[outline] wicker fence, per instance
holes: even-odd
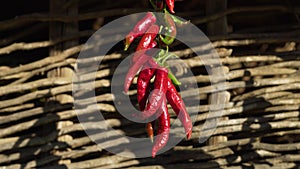
[[[178,2],[178,15],[189,19],[207,33],[220,57],[223,66],[219,68],[226,72],[226,92],[219,92],[217,85],[212,85],[202,62],[199,62],[193,52],[179,43],[171,49],[177,53],[193,71],[198,84],[201,101],[191,140],[182,140],[177,146],[155,158],[126,158],[112,154],[105,150],[100,150],[97,146],[87,135],[78,120],[74,109],[72,93],[72,79],[75,68],[76,59],[86,40],[101,26],[119,16],[149,10],[149,4],[143,1],[131,1],[116,0],[113,5],[108,1],[69,1],[51,0],[48,13],[27,13],[3,19],[0,23],[1,45],[0,54],[0,168],[6,169],[27,168],[163,168],[265,168],[300,168],[300,71],[300,24],[299,19],[300,5],[293,1],[277,2],[271,5],[264,1],[255,1],[242,3],[238,1],[221,1],[213,6],[201,1]],[[118,46],[115,52],[107,55],[103,65],[96,74],[96,91],[98,106],[111,126],[129,136],[146,137],[144,126],[125,119],[115,108],[113,102],[114,96],[110,93],[111,77],[116,67],[126,56]],[[220,97],[226,97],[225,110],[212,137],[204,143],[199,143],[200,130],[207,117],[211,94],[216,94]],[[113,147],[121,143],[117,139],[102,143]],[[134,88],[131,92],[132,98],[136,98]],[[221,5],[222,9],[214,8]],[[177,118],[171,114],[172,119]],[[217,26],[218,30],[212,30]]]

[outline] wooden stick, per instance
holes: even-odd
[[[79,32],[75,35],[71,35],[61,38],[57,39],[53,41],[46,41],[36,42],[26,43],[24,42],[14,43],[8,46],[1,48],[0,49],[0,55],[7,54],[9,54],[14,51],[21,50],[33,50],[33,49],[49,47],[57,44],[63,42],[74,39],[78,38],[92,35],[95,32],[90,30],[89,30],[87,31],[83,31]]]
[[[19,73],[14,75],[20,75],[21,78],[17,80],[10,84],[11,85],[21,84],[22,83],[26,81],[36,75],[40,73],[42,74],[47,71],[54,68],[66,66],[67,65],[71,65],[75,63],[76,61],[76,60],[72,58],[68,58],[60,62],[51,64],[44,67],[38,68],[34,70],[27,73],[28,72],[25,72],[20,74]],[[9,79],[15,77],[13,76],[9,78],[9,76],[7,76],[3,78],[5,79],[5,78]]]
[[[4,38],[0,40],[0,46],[3,46],[8,45],[14,42],[19,40],[20,39],[28,36],[31,35],[35,32],[37,32],[41,31],[42,28],[46,29],[48,25],[44,23],[38,23],[33,25],[28,28],[24,29],[21,30],[23,31],[19,31],[12,35],[8,37],[4,37]]]
[[[10,154],[1,154],[0,157],[0,164],[3,163],[10,163],[17,160],[23,160],[23,161],[28,159],[29,158],[33,158],[42,154],[43,153],[48,152],[56,148],[55,147],[55,146],[61,148],[66,148],[67,146],[66,144],[52,143],[51,144],[47,144],[41,145],[38,147],[29,147],[29,146],[22,149],[16,152],[14,152]]]
[[[9,113],[16,112],[21,110],[26,109],[34,108],[36,106],[32,103],[27,103],[29,104],[24,104],[12,107],[0,109],[0,113]]]
[[[63,93],[72,91],[72,85],[70,84],[66,85],[60,86],[59,87],[55,87],[50,90],[51,89],[38,90],[24,95],[19,97],[3,101],[0,101],[0,108],[3,108],[12,106],[24,103],[28,101],[41,98],[52,95],[52,96],[55,95]],[[110,84],[111,83],[107,80],[100,80],[95,82],[95,88],[109,86]],[[91,90],[90,88],[89,90]]]
[[[38,68],[61,61],[77,53],[81,50],[83,46],[82,45],[78,45],[80,46],[77,46],[70,48],[66,50],[60,54],[56,56],[50,57],[52,58],[48,57],[47,58],[34,62],[30,63],[26,65],[23,65],[19,67],[11,69],[5,72],[0,72],[0,77],[1,77],[25,71],[28,71],[33,69]]]
[[[299,13],[299,10],[292,10],[288,7],[276,5],[272,5],[274,6],[262,6],[248,7],[244,7],[230,8],[226,10],[209,16],[198,19],[192,20],[192,23],[198,25],[196,24],[200,24],[212,21],[231,14],[245,12],[249,12],[266,11],[279,11],[289,13],[293,11],[294,12]]]
[[[13,114],[5,116],[1,116],[0,119],[0,124],[4,124],[8,123],[22,119],[27,118],[33,116],[39,115],[44,113],[45,114],[51,112],[63,110],[67,108],[71,108],[72,106],[67,104],[63,105],[59,104],[56,104],[52,106],[38,107],[31,109],[19,112],[17,112]],[[60,114],[65,113],[63,112],[59,113],[58,113],[60,117]]]
[[[18,16],[17,18],[0,22],[0,31],[6,30],[9,29],[16,28],[22,25],[27,24],[31,22],[37,22],[35,21],[46,22],[52,21],[69,22],[80,21],[84,20],[93,19],[99,17],[105,17],[121,15],[125,15],[138,12],[142,12],[145,10],[143,9],[128,9],[124,8],[122,9],[113,9],[105,10],[98,12],[93,12],[82,14],[81,14],[77,17],[68,16],[64,15],[57,15],[37,14],[27,14],[29,15]]]
[[[275,92],[275,91],[279,92],[277,91],[282,91],[294,89],[299,89],[300,87],[300,83],[292,83],[290,84],[285,84],[273,87],[269,87],[256,90],[243,94],[239,96],[237,96],[232,99],[233,101],[244,100],[251,97],[259,95],[266,93]]]
[[[218,127],[214,133],[214,135],[218,135],[225,134],[234,133],[242,131],[246,132],[247,131],[257,131],[255,132],[262,131],[267,131],[271,130],[284,128],[289,129],[287,128],[291,129],[296,128],[300,126],[300,123],[298,122],[281,121],[277,122],[268,122],[270,123],[263,122],[259,124],[245,124],[247,125],[242,124],[225,127],[219,128]],[[194,131],[200,131],[200,126],[195,126],[194,129]],[[208,133],[210,131],[208,130],[207,130]],[[206,132],[207,131],[202,131],[202,132]]]
[[[9,94],[17,92],[22,92],[39,88],[40,87],[54,86],[59,85],[64,85],[72,83],[70,82],[72,81],[67,78],[49,78],[45,79],[41,79],[36,81],[33,81],[26,83],[15,85],[8,85],[1,87],[0,88],[0,96]]]
[[[0,139],[0,152],[2,152],[6,150],[10,150],[14,148],[16,149],[19,148],[43,145],[56,139],[57,135],[57,132],[55,131],[51,133],[50,133],[46,136],[41,137],[37,136],[36,137],[32,137],[28,135],[24,135],[19,137],[3,138]],[[22,142],[19,141],[22,140]]]
[[[231,80],[245,76],[245,74],[250,74],[248,75],[252,77],[257,76],[277,75],[293,74],[297,71],[295,69],[283,68],[277,68],[271,67],[267,69],[263,68],[264,69],[258,68],[249,69],[241,70],[235,70],[228,73],[226,77],[223,77],[223,79],[226,78],[226,80]],[[296,76],[295,77],[277,78],[270,78],[258,79],[252,83],[255,85],[263,85],[263,83],[268,84],[272,84],[271,80],[272,82],[273,80],[273,84],[282,84],[283,82],[288,83],[298,82],[299,81],[296,74]],[[187,77],[179,78],[179,80],[183,83],[187,83],[193,81],[194,79],[199,83],[211,82],[211,80],[209,75],[200,75],[202,74],[191,77]],[[221,77],[220,79],[216,79],[218,80],[222,80]],[[270,71],[274,69],[276,71]],[[278,74],[277,72],[276,70],[278,70]]]

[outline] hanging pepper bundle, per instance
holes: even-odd
[[[156,1],[156,4],[150,0],[153,7],[164,12],[164,26],[159,26],[164,29],[159,28],[155,15],[151,12],[148,12],[145,17],[140,20],[135,26],[131,32],[129,32],[125,39],[125,51],[128,49],[130,45],[136,38],[141,36],[141,38],[135,51],[136,51],[131,60],[131,64],[126,76],[124,83],[124,91],[127,93],[131,84],[136,74],[138,74],[137,85],[137,94],[138,106],[141,113],[134,114],[132,115],[143,120],[147,119],[153,116],[155,116],[158,123],[156,134],[152,151],[152,157],[155,157],[157,152],[163,148],[168,142],[170,130],[170,116],[168,111],[167,104],[169,103],[183,125],[187,139],[191,139],[192,129],[192,122],[187,111],[184,103],[175,86],[181,84],[167,67],[166,60],[173,55],[168,54],[168,46],[174,42],[177,33],[176,24],[183,25],[185,23],[169,13],[166,8],[167,6],[171,13],[174,13],[174,0]],[[146,52],[158,45],[167,47],[167,52],[160,52],[155,56],[148,55]],[[152,142],[153,142],[154,132],[155,127],[153,122],[148,122],[146,125],[146,130]],[[151,79],[154,78],[154,82],[153,89],[151,89]],[[160,35],[162,32],[164,36]]]

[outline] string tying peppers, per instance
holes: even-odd
[[[125,52],[129,47],[130,45],[137,37],[142,36],[135,51],[136,51],[131,60],[131,64],[126,76],[124,83],[124,91],[127,93],[131,84],[136,74],[138,74],[137,85],[137,95],[138,107],[141,112],[133,115],[134,116],[144,120],[154,116],[158,122],[158,126],[154,132],[154,122],[148,122],[146,125],[146,131],[152,143],[153,141],[154,133],[156,134],[152,149],[152,157],[154,158],[159,150],[165,147],[168,142],[170,130],[170,117],[167,105],[169,103],[183,125],[186,134],[186,138],[190,140],[192,133],[192,122],[182,99],[175,86],[181,84],[176,78],[166,64],[166,60],[173,55],[168,53],[168,46],[174,42],[177,33],[176,26],[177,25],[181,26],[187,23],[182,21],[170,14],[170,13],[174,13],[174,0],[160,0],[155,4],[150,0],[151,4],[157,9],[162,11],[165,13],[163,19],[165,24],[161,26],[162,30],[158,25],[156,17],[152,12],[148,12],[145,17],[140,20],[135,26],[131,32],[129,32],[125,39]],[[167,48],[167,52],[160,52],[153,57],[152,55],[145,53],[159,44],[160,47],[164,46]],[[154,86],[151,90],[151,79],[154,78]],[[159,35],[163,29],[165,36]],[[167,11],[166,6],[167,6],[170,12]]]

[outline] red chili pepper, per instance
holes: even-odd
[[[146,125],[146,130],[151,142],[153,142],[154,133],[153,132],[153,127],[151,122],[148,122]]]
[[[150,59],[151,59],[151,57],[145,54],[142,54],[137,60],[130,68],[127,73],[126,76],[124,83],[124,91],[127,93],[130,86],[135,76],[139,70],[143,65],[145,63]]]
[[[177,91],[175,87],[172,83],[170,79],[168,79],[168,83],[167,84],[168,88],[167,90],[166,97],[172,108],[176,114],[183,125],[188,140],[189,138],[190,140],[192,133],[192,122],[188,113],[186,109],[186,107],[181,97]]]
[[[136,61],[141,54],[142,53],[146,52],[146,49],[152,48],[155,43],[153,43],[155,38],[157,35],[159,31],[159,27],[156,25],[151,25],[149,29],[147,31],[143,36],[140,41],[136,49],[136,51],[144,50],[141,52],[137,52],[133,55],[132,60],[132,62],[136,62]]]
[[[147,49],[155,48],[154,47],[158,44],[157,43],[156,41],[152,41],[150,45]],[[145,54],[146,51],[140,51],[134,54],[138,56],[140,53],[140,55]],[[131,64],[135,64],[133,63],[136,62],[136,58],[137,60],[138,58],[137,56],[134,60],[133,57],[131,60]]]
[[[175,1],[176,0],[166,0],[166,3],[171,13],[176,13],[174,11]]]
[[[150,44],[149,49],[152,48],[154,48],[157,44],[157,42],[156,41],[152,41]]]
[[[136,116],[142,119],[145,119],[150,117],[155,114],[155,113],[159,108],[161,105],[162,101],[165,97],[165,96],[167,89],[168,71],[168,69],[166,68],[158,68],[155,74],[154,89],[151,95],[147,105],[145,109],[142,113],[133,115]]]
[[[146,104],[150,91],[150,81],[154,76],[155,72],[155,68],[151,68],[151,67],[148,63],[146,64],[145,64],[138,76],[137,83],[137,94],[139,106],[139,108],[142,112],[145,108]],[[150,60],[152,60],[151,58]]]
[[[139,21],[135,26],[131,32],[126,36],[125,42],[125,46],[124,50],[126,51],[130,45],[134,40],[135,38],[143,35],[147,30],[150,26],[156,23],[156,19],[155,15],[151,12],[147,12],[146,16]]]
[[[143,67],[140,73],[139,74],[137,81],[137,94],[139,106],[139,108],[142,112],[145,108],[146,104],[150,91],[150,81],[153,77],[155,73],[156,67],[158,66],[156,62],[152,59],[150,59]],[[146,130],[151,141],[152,143],[153,141],[153,136],[154,138],[152,123],[150,122],[149,121],[146,125]]]
[[[167,106],[166,99],[165,97],[162,101],[162,103],[160,109],[157,111],[163,111],[158,113],[162,113],[161,114],[158,119],[159,120],[159,124],[157,134],[154,145],[152,149],[152,155],[153,159],[155,157],[157,152],[163,148],[167,143],[169,138],[170,128],[170,118]]]
[[[159,69],[159,66],[157,62],[152,58],[148,60],[148,63],[150,67],[156,70],[157,69]]]

